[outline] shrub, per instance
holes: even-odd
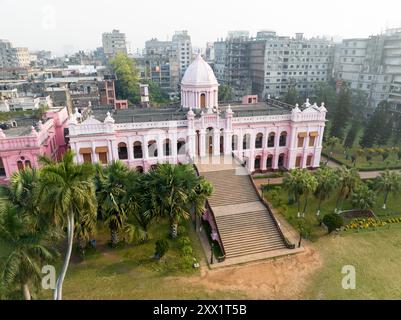
[[[181,250],[182,255],[185,256],[191,256],[193,252],[193,250],[191,246],[187,245],[185,246],[183,246]]]
[[[169,245],[167,240],[157,240],[155,244],[155,256],[160,259],[161,258],[166,254],[169,249]]]
[[[184,236],[186,237],[182,237],[178,239],[178,242],[181,247],[183,247],[187,246],[191,244],[191,242],[189,238],[190,237]]]
[[[180,226],[179,225],[177,229],[177,233],[178,235],[182,235],[186,234],[187,231],[185,226],[181,225]]]
[[[323,219],[323,223],[325,224],[328,229],[329,234],[330,233],[339,228],[343,226],[344,222],[342,217],[340,215],[332,213],[333,214],[326,214]]]

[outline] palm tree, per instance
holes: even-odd
[[[298,217],[300,216],[301,212],[301,202],[300,200],[303,193],[303,174],[302,169],[293,169],[286,173],[283,179],[283,186],[285,190],[287,190],[288,193],[294,197],[294,199],[297,203],[298,207],[298,211],[297,213]]]
[[[365,210],[370,208],[374,206],[376,200],[376,196],[374,191],[369,189],[367,185],[363,183],[362,183],[355,189],[352,195],[352,202],[353,206],[359,209]]]
[[[306,170],[302,170],[302,178],[301,183],[302,195],[303,193],[305,199],[304,206],[302,213],[303,217],[305,214],[307,209],[309,194],[314,193],[318,185],[318,182],[316,178],[311,172]]]
[[[205,206],[207,198],[211,196],[213,192],[213,187],[211,183],[201,176],[196,179],[196,185],[192,189],[189,201],[191,205],[195,215],[195,223],[197,222],[197,217],[201,217],[205,212],[207,206]],[[195,226],[195,230],[197,228],[195,224]]]
[[[384,200],[382,208],[386,209],[387,200],[389,194],[394,194],[401,190],[401,176],[396,172],[387,170],[385,171],[380,173],[380,174],[381,175],[376,178],[376,187],[379,192],[383,192],[384,194]]]
[[[326,164],[328,163],[330,159],[334,148],[336,144],[340,143],[340,139],[334,136],[332,136],[327,140],[326,144],[329,148],[329,154],[327,159]]]
[[[188,164],[184,165],[160,164],[152,173],[154,178],[150,181],[150,185],[154,199],[152,199],[154,214],[158,216],[167,217],[170,223],[170,234],[172,238],[177,237],[177,233],[178,223],[183,219],[188,219],[190,215],[189,212],[189,206],[191,198],[191,189],[195,184],[191,181],[195,181],[196,177],[195,172],[192,166]]]
[[[49,213],[56,226],[63,227],[67,226],[67,250],[60,274],[57,280],[54,298],[58,300],[62,300],[62,286],[68,267],[71,255],[76,223],[88,223],[96,220],[97,210],[97,205],[93,180],[95,169],[91,164],[75,164],[73,159],[75,154],[69,150],[64,155],[59,163],[57,163],[45,157],[40,158],[43,165],[40,177],[40,183],[38,197],[41,204],[41,208]]]
[[[339,184],[340,188],[338,196],[336,202],[335,213],[339,209],[341,212],[343,201],[349,197],[361,181],[359,174],[356,168],[348,168],[343,166],[336,170],[339,177]]]
[[[123,200],[126,192],[125,187],[127,183],[127,178],[130,170],[125,164],[120,161],[114,161],[101,171],[98,180],[98,190],[97,194],[98,202],[101,203],[100,213],[103,220],[109,228],[110,232],[110,242],[112,247],[115,247],[119,241],[119,232],[124,231],[124,224],[127,218]]]
[[[141,174],[134,170],[130,170],[126,180],[125,193],[123,201],[125,205],[127,216],[127,220],[124,231],[130,241],[136,240],[142,242],[149,240],[148,227],[155,216],[154,214],[152,200],[153,196],[149,184],[149,177],[153,173]]]
[[[51,248],[46,232],[40,232],[30,229],[31,224],[29,220],[29,216],[23,215],[17,206],[7,204],[2,210],[0,217],[0,241],[10,249],[8,255],[5,260],[2,273],[2,282],[8,287],[16,283],[20,285],[23,296],[25,300],[31,300],[30,284],[38,288],[42,277],[41,270],[43,265],[53,260],[57,254],[55,250]]]
[[[325,166],[325,167],[320,168],[316,171],[315,176],[318,182],[317,187],[315,191],[315,195],[318,200],[318,206],[316,215],[318,216],[320,215],[321,207],[322,202],[326,200],[332,193],[332,192],[338,188],[339,180],[338,176],[336,171],[329,167]]]

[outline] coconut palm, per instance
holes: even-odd
[[[31,224],[29,216],[22,214],[19,208],[8,203],[2,210],[0,214],[0,241],[10,250],[6,257],[2,272],[1,279],[5,286],[9,287],[17,283],[21,288],[22,293],[25,300],[31,300],[31,296],[30,285],[38,289],[42,276],[41,272],[42,266],[52,261],[57,256],[57,252],[51,247],[46,232],[40,232],[30,229]]]
[[[387,201],[389,193],[390,194],[396,194],[401,188],[401,176],[396,172],[387,170],[379,174],[381,175],[377,177],[376,180],[375,186],[378,191],[384,193],[384,200],[382,208],[386,210]]]
[[[316,214],[318,216],[320,215],[321,207],[322,202],[326,200],[332,193],[332,192],[338,188],[339,178],[336,171],[329,167],[325,166],[325,167],[320,168],[316,171],[315,176],[318,182],[317,187],[315,191],[315,195],[318,200],[318,206]]]
[[[376,195],[374,191],[369,189],[367,185],[363,183],[362,183],[357,187],[356,187],[352,195],[352,205],[358,209],[362,209],[363,210],[368,209],[374,206],[376,199]]]
[[[189,218],[189,207],[191,196],[191,188],[196,184],[191,181],[196,181],[195,171],[191,165],[182,165],[160,164],[154,171],[152,174],[153,178],[150,182],[150,186],[153,197],[152,201],[153,207],[153,211],[155,215],[168,218],[170,223],[170,234],[173,239],[177,236],[177,232],[178,224],[181,220],[185,220]]]
[[[40,177],[40,183],[38,197],[42,208],[47,211],[56,226],[62,227],[67,227],[67,249],[61,271],[57,280],[54,298],[58,300],[62,300],[62,286],[68,267],[71,255],[76,223],[88,223],[96,220],[97,210],[97,205],[93,180],[95,170],[93,166],[89,164],[78,164],[74,163],[74,153],[69,150],[64,155],[59,163],[57,163],[45,157],[40,158],[43,165]]]
[[[359,184],[361,180],[358,171],[354,168],[348,168],[343,166],[336,170],[339,177],[339,191],[338,196],[336,202],[335,212],[340,209],[341,212],[342,205],[344,200],[348,198]]]
[[[98,188],[97,195],[98,201],[101,205],[100,209],[101,217],[110,230],[110,242],[112,247],[116,246],[120,240],[119,235],[124,229],[124,224],[127,218],[124,202],[126,181],[130,170],[125,164],[120,161],[115,161],[103,169],[98,178]]]

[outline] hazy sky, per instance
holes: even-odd
[[[381,32],[387,27],[401,27],[401,0],[395,0],[232,0],[202,0],[197,1],[187,0],[68,0],[0,0],[1,15],[0,20],[0,39],[8,39],[18,46],[25,46],[32,50],[41,49],[51,50],[58,55],[66,51],[89,50],[101,46],[101,32],[117,29],[125,33],[133,51],[144,46],[144,42],[153,37],[164,40],[172,36],[175,30],[188,30],[194,46],[203,47],[207,41],[214,41],[218,38],[225,37],[228,30],[249,30],[253,36],[259,29],[271,29],[282,35],[292,35],[296,32],[303,32],[308,37],[320,35],[327,35],[341,37],[364,37]]]

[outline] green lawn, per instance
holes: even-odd
[[[264,195],[267,201],[272,204],[289,223],[295,227],[298,227],[299,219],[297,216],[297,205],[296,203],[289,205],[288,202],[288,194],[280,185],[275,187],[269,187],[276,190],[278,194],[278,199],[272,198],[272,191],[264,191]],[[386,210],[382,209],[384,194],[378,194],[375,205],[372,210],[378,218],[393,217],[397,217],[401,216],[401,199],[398,197],[389,196],[388,198]],[[311,240],[315,240],[325,232],[324,229],[318,226],[318,220],[316,214],[318,206],[318,200],[312,196],[310,196],[308,202],[307,211],[305,215],[305,220],[310,228],[311,230]],[[322,203],[320,217],[321,218],[328,213],[333,213],[337,198],[337,194],[334,194]],[[345,200],[342,209],[347,210],[354,209],[350,200]],[[301,200],[301,211],[304,203],[303,197]]]
[[[147,243],[139,245],[127,245],[122,248],[111,249],[106,244],[109,237],[108,232],[102,228],[96,237],[98,244],[97,252],[88,256],[84,261],[75,256],[69,268],[63,289],[63,299],[218,299],[223,297],[227,299],[243,298],[245,296],[237,292],[228,291],[224,292],[207,290],[200,286],[192,285],[183,285],[181,281],[176,281],[176,277],[189,279],[200,276],[200,271],[187,264],[180,252],[178,241],[169,240],[170,250],[160,261],[153,260],[155,241],[159,239],[167,239],[168,225],[165,221],[155,222],[151,229],[152,239]],[[194,252],[194,256],[200,261],[205,258],[199,241],[189,223],[187,228]],[[51,291],[43,292],[42,298],[51,299]]]
[[[323,265],[312,277],[304,295],[305,299],[399,299],[401,296],[401,275],[400,271],[401,253],[401,224],[394,224],[388,228],[387,226],[375,231],[354,232],[340,233],[340,235],[326,236],[313,243],[312,246],[317,249],[323,260]],[[342,288],[341,281],[344,276],[341,272],[343,265],[351,265],[355,267],[356,273],[356,290],[346,290]]]
[[[385,160],[379,155],[373,156],[371,160],[367,161],[365,155],[357,156],[357,158],[355,166],[359,169],[375,169],[380,170],[384,169],[389,168],[401,167],[401,160],[399,160],[396,153],[392,152],[389,157]],[[351,155],[356,154],[357,150],[362,147],[354,147],[348,150],[348,154],[350,155],[348,159],[346,159],[346,155],[344,151],[344,146],[337,144],[334,148],[331,158],[335,158],[337,160],[350,166],[354,166],[351,159]],[[324,148],[323,152],[329,155],[329,148]]]

